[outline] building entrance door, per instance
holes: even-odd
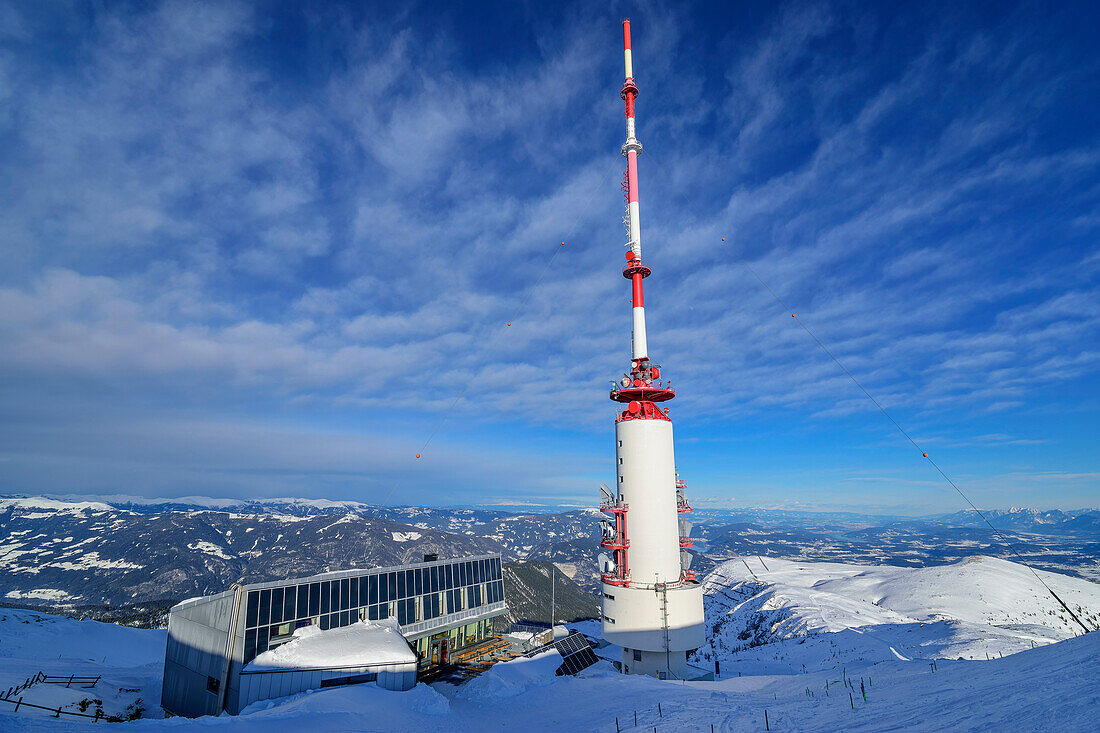
[[[449,641],[446,637],[433,644],[432,657],[432,661],[434,664],[443,665],[447,664],[448,653],[449,649]]]

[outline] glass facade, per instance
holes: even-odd
[[[376,620],[395,617],[402,626],[441,617],[504,600],[501,561],[499,557],[450,561],[395,569],[365,570],[360,574],[318,581],[288,581],[285,585],[247,591],[246,610],[244,665],[271,647],[290,638],[296,628],[318,624],[322,630],[345,626],[363,619]]]

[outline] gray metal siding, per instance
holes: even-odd
[[[208,678],[220,679],[234,604],[234,593],[230,591],[216,596],[183,603],[173,608],[169,617],[169,629],[162,692],[162,706],[174,714],[190,717],[218,714],[218,695],[208,689]]]

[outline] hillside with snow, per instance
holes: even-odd
[[[1004,560],[977,556],[950,565],[922,568],[910,568],[811,562],[747,556],[725,562],[708,575],[704,584],[708,642],[696,655],[697,663],[711,667],[715,658],[732,670],[830,669],[846,662],[862,661],[994,658],[1070,638],[1082,630],[1025,566]],[[1100,624],[1100,584],[1038,570],[1043,580],[1092,628]]]

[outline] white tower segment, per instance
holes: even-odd
[[[601,546],[613,554],[602,558],[603,588],[603,635],[607,640],[623,647],[622,668],[625,673],[642,673],[674,678],[690,677],[686,656],[704,642],[702,592],[681,549],[691,546],[689,522],[680,523],[679,514],[690,511],[675,470],[671,419],[657,404],[675,397],[670,385],[661,381],[661,368],[649,360],[644,311],[643,281],[652,271],[641,259],[637,159],[642,147],[635,136],[634,102],[638,91],[633,79],[629,20],[623,22],[626,79],[621,92],[626,108],[627,140],[621,151],[627,159],[626,188],[629,249],[623,275],[632,282],[633,328],[631,371],[609,397],[626,407],[616,420],[616,484],[614,492],[603,491],[600,508],[614,519],[607,521]]]

